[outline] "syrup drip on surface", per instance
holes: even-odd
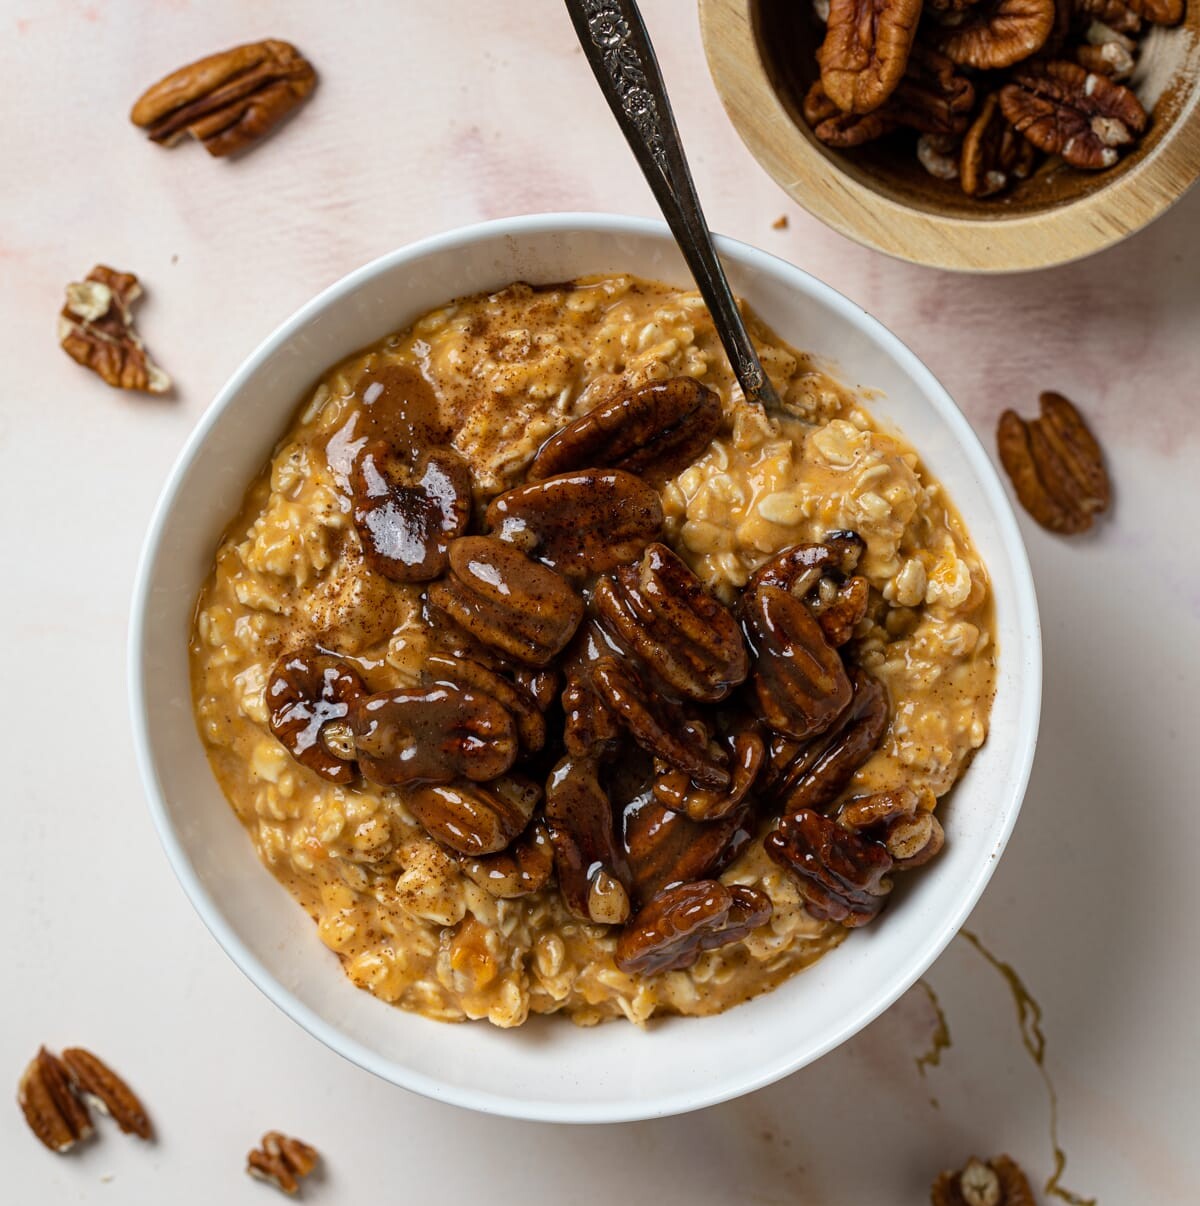
[[[917,984],[925,993],[935,1014],[935,1024],[931,1035],[929,1048],[914,1060],[918,1072],[922,1079],[926,1077],[928,1069],[940,1065],[943,1052],[951,1047],[952,1041],[947,1019],[935,990],[926,979],[920,979]],[[938,1100],[931,1096],[929,1102],[935,1108],[940,1108]]]

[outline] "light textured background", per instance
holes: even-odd
[[[562,208],[653,214],[653,203],[600,98],[557,0],[374,3],[1,0],[0,70],[5,92],[0,185],[0,512],[3,516],[0,845],[0,1082],[12,1084],[37,1044],[92,1046],[125,1072],[151,1105],[160,1139],[147,1149],[112,1132],[73,1159],[55,1159],[30,1139],[15,1107],[0,1107],[4,1202],[267,1203],[272,1192],[242,1176],[242,1154],[265,1128],[281,1127],[317,1143],[328,1159],[311,1201],[778,1203],[920,1203],[937,1168],[1007,1149],[1042,1180],[1050,1172],[1047,1095],[1020,1046],[1013,1006],[1001,979],[960,939],[931,971],[955,1043],[923,1082],[913,1064],[931,1034],[932,1011],[919,988],[839,1052],[771,1089],[688,1118],[585,1130],[488,1119],[407,1095],[344,1063],[285,1019],[241,977],[194,917],[158,846],[136,777],[125,710],[124,631],[136,554],[161,480],[188,431],[237,362],[290,311],[352,267],[418,237],[482,218]],[[1039,588],[1046,642],[1045,718],[1031,789],[1011,846],[970,925],[1017,968],[1041,1004],[1072,1187],[1105,1203],[1195,1203],[1200,1169],[1194,1126],[1197,1056],[1195,715],[1200,622],[1198,348],[1200,192],[1123,246],[1079,266],[1003,279],[956,277],[895,263],[843,240],[797,210],[748,156],[724,116],[704,66],[693,6],[683,0],[647,0],[646,9],[712,226],[795,261],[862,303],[926,358],[990,445],[996,415],[1009,403],[1029,413],[1041,388],[1058,388],[1084,405],[1109,453],[1117,508],[1094,537],[1063,542],[1023,522]],[[214,162],[194,143],[166,152],[147,143],[125,120],[131,101],[156,77],[204,53],[266,35],[295,40],[322,73],[318,94],[290,126],[238,163]],[[63,285],[99,260],[140,273],[148,289],[139,326],[180,389],[169,401],[116,394],[67,360],[53,344]]]

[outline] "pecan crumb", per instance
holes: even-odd
[[[930,1196],[931,1206],[1036,1206],[1028,1180],[1018,1164],[1005,1154],[985,1162],[974,1157],[970,1158],[962,1170],[942,1172],[933,1183]]]
[[[772,228],[776,230],[786,230],[789,225],[789,221],[788,216],[785,214],[779,216],[772,224]]]
[[[260,1148],[251,1150],[247,1156],[247,1174],[272,1183],[288,1195],[296,1195],[300,1186],[300,1180],[312,1172],[320,1158],[316,1149],[298,1139],[290,1137],[276,1131],[270,1131],[263,1135]]]

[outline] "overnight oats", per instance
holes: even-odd
[[[563,1013],[577,1023],[716,1013],[777,985],[879,914],[898,876],[935,858],[944,841],[935,809],[985,739],[996,670],[987,575],[951,502],[901,437],[879,429],[860,399],[749,316],[750,331],[788,414],[770,417],[744,400],[699,295],[624,275],[459,299],[330,370],[305,401],[224,537],[197,606],[190,648],[196,718],[216,776],[263,862],[305,909],[355,985],[426,1017],[520,1025],[532,1013]]]

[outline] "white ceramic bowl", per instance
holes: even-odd
[[[1041,660],[1036,602],[1025,551],[1003,489],[978,440],[943,388],[909,350],[860,308],[796,268],[739,242],[719,241],[734,287],[783,339],[826,359],[845,383],[878,389],[873,412],[906,433],[950,492],[992,574],[1001,660],[990,738],[949,800],[946,849],[936,862],[904,884],[881,919],[778,989],[714,1018],[658,1021],[646,1034],[621,1021],[583,1030],[562,1019],[536,1019],[515,1032],[477,1024],[446,1026],[387,1005],[353,987],[303,911],[261,864],[210,772],[192,717],[186,645],[197,592],[210,568],[218,537],[303,396],[327,367],[444,301],[517,280],[559,281],[587,273],[625,271],[686,286],[691,279],[664,225],[603,215],[548,215],[498,221],[446,234],[384,256],[329,288],[300,310],[247,358],[209,408],[171,472],[150,527],[137,579],[130,633],[131,706],[137,754],[156,825],[175,871],[204,922],[240,968],[284,1011],[327,1045],[386,1080],[443,1101],[519,1118],[577,1122],[624,1121],[688,1111],[765,1086],[825,1054],[866,1025],[915,982],[960,928],[990,877],[1017,816],[1032,761],[1040,706]]]

